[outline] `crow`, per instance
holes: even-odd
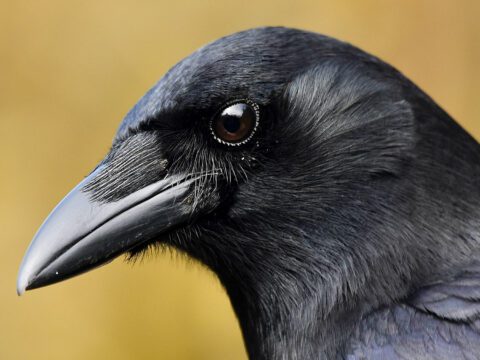
[[[172,247],[203,263],[216,274],[226,290],[240,325],[250,359],[480,359],[480,145],[426,94],[392,66],[350,44],[315,33],[280,27],[263,27],[236,33],[204,46],[174,66],[126,115],[104,160],[58,204],[36,234],[19,269],[17,293],[58,282],[108,262],[123,253],[135,257],[156,246]]]

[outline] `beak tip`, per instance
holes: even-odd
[[[36,276],[31,276],[35,274],[30,274],[30,273],[26,267],[22,265],[19,271],[17,281],[17,295],[20,296],[24,294],[26,290],[30,289],[30,287]]]
[[[25,292],[27,288],[27,282],[22,279],[23,278],[19,276],[17,283],[17,294],[18,296],[22,296]]]

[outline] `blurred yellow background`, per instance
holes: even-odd
[[[164,253],[133,266],[120,261],[66,282],[31,292],[20,298],[15,293],[16,273],[25,249],[36,230],[51,209],[105,154],[119,122],[127,111],[166,70],[198,47],[219,37],[239,30],[262,25],[282,25],[317,31],[349,41],[393,64],[423,88],[476,137],[480,139],[480,2],[475,0],[449,1],[438,0],[378,1],[371,0],[291,1],[122,1],[0,0],[0,360],[23,359],[246,359],[241,334],[228,300],[215,276],[197,264]]]

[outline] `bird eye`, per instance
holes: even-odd
[[[259,120],[259,106],[255,103],[249,100],[237,100],[237,101],[229,103],[218,112],[210,122],[210,129],[213,136],[217,141],[225,145],[234,146],[238,146],[246,143],[252,138],[257,128]]]

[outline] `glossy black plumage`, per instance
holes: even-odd
[[[95,175],[81,190],[89,196],[95,208],[120,201],[166,179],[194,179],[188,194],[184,193],[174,206],[175,217],[161,225],[153,237],[155,218],[147,214],[132,236],[139,241],[122,249],[134,255],[155,243],[172,246],[203,262],[218,275],[229,295],[240,322],[251,359],[480,359],[479,310],[480,272],[478,265],[480,194],[480,146],[421,90],[390,66],[352,46],[321,35],[284,28],[261,28],[230,35],[202,48],[172,68],[132,109],[120,126],[111,151],[101,165],[102,176]],[[212,140],[208,127],[211,117],[229,100],[247,98],[261,105],[260,128],[249,143],[232,150]],[[53,267],[48,281],[40,282],[34,270],[20,272],[19,291],[58,281],[72,273],[55,277]],[[108,260],[103,249],[81,260],[83,272]],[[54,255],[42,253],[43,272],[53,258],[61,264],[64,249],[58,249]],[[67,241],[82,247],[82,237]]]

